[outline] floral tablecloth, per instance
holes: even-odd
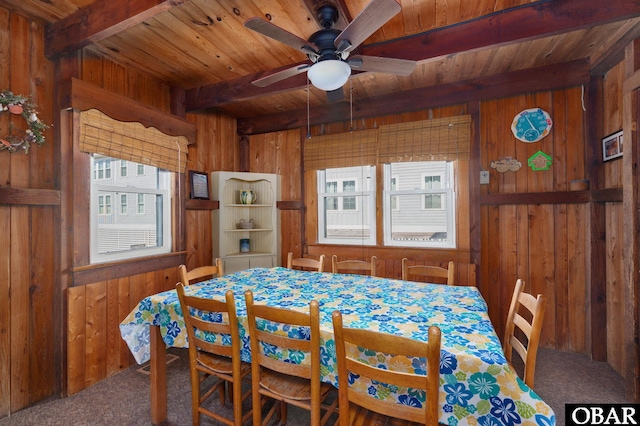
[[[250,269],[186,287],[186,293],[202,297],[223,299],[224,292],[231,288],[235,295],[243,345],[242,359],[249,362],[251,357],[246,326],[246,309],[244,303],[244,291],[251,288],[256,302],[293,309],[308,310],[309,300],[318,300],[321,313],[321,334],[322,380],[337,385],[334,341],[331,314],[336,308],[343,313],[345,326],[366,328],[405,336],[419,340],[427,339],[428,326],[437,325],[442,330],[440,405],[439,423],[453,425],[554,425],[555,417],[552,409],[508,367],[498,338],[488,316],[486,303],[476,288],[428,284],[356,275],[296,271],[278,267]],[[150,296],[142,300],[120,325],[121,334],[138,363],[147,362],[150,356],[150,325],[159,326],[166,346],[187,347],[186,332],[176,292],[172,290]],[[365,383],[380,399],[390,399],[403,404],[422,405],[425,395],[389,388],[379,384]],[[395,367],[401,362],[408,371],[424,371],[424,360],[394,360]],[[390,362],[383,355],[369,356],[373,363]]]

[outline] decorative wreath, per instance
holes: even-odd
[[[35,143],[41,146],[45,143],[45,138],[42,132],[50,127],[39,120],[36,109],[36,105],[32,103],[30,98],[22,95],[16,95],[9,90],[0,91],[0,114],[8,111],[9,113],[22,116],[29,127],[22,134],[18,134],[13,123],[9,123],[9,133],[5,137],[0,136],[0,150],[7,150],[14,153],[20,149],[24,150],[25,154],[27,154],[31,143]]]

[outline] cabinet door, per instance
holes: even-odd
[[[238,257],[236,258],[228,258],[224,259],[224,273],[229,274],[240,271],[245,270],[250,268],[250,257]]]
[[[274,266],[274,257],[272,256],[261,256],[259,257],[255,257],[250,259],[250,267],[253,268],[270,268]]]

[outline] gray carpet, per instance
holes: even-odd
[[[45,425],[150,425],[149,377],[139,372],[139,366],[134,366],[79,393],[63,399],[52,399],[18,412],[0,420],[0,426]],[[536,392],[554,409],[558,425],[564,425],[564,403],[627,403],[624,394],[624,380],[606,364],[589,360],[583,355],[567,353],[540,348],[535,383]],[[187,352],[183,349],[170,349],[168,353],[179,355],[178,359],[167,365],[168,392],[168,418],[164,426],[191,425],[190,390]],[[287,423],[294,426],[308,424],[308,413],[291,406]],[[202,425],[216,424],[204,416]]]

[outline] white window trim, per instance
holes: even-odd
[[[415,190],[391,191],[390,172],[391,168],[391,164],[384,164],[383,177],[384,175],[383,202],[383,231],[384,235],[383,242],[384,246],[407,247],[436,248],[456,248],[455,201],[453,162],[447,162],[447,172],[440,178],[446,188],[435,190],[424,190],[424,176],[434,176],[434,174],[423,174],[421,178],[423,189]],[[416,241],[397,241],[392,239],[391,232],[391,219],[390,208],[392,195],[426,194],[427,193],[438,193],[445,194],[445,203],[447,211],[455,213],[446,215],[447,221],[447,239],[444,241],[436,241],[427,243]],[[436,209],[423,209],[424,210],[438,210]]]
[[[330,193],[326,192],[326,170],[318,170],[317,175],[318,189],[317,187],[318,199],[318,239],[319,243],[346,245],[376,245],[376,183],[375,166],[369,166],[371,169],[369,187],[368,191],[358,190],[357,185],[358,181],[356,178],[356,192],[343,193],[345,192]],[[329,238],[323,235],[326,226],[324,213],[325,197],[343,196],[346,194],[351,197],[356,197],[356,210],[342,210],[342,203],[338,202],[338,210],[331,210],[357,214],[360,212],[360,202],[367,200],[368,204],[369,215],[368,220],[370,224],[369,237],[365,238]],[[337,186],[338,191],[342,190],[341,181],[355,180],[349,177],[344,179],[332,179],[328,182],[340,182]]]
[[[163,245],[155,247],[147,247],[136,250],[135,255],[130,251],[126,251],[114,253],[98,253],[98,215],[97,213],[98,205],[97,201],[98,191],[104,191],[116,193],[126,192],[136,194],[140,192],[140,188],[132,188],[132,191],[127,192],[126,188],[95,184],[91,185],[90,197],[90,263],[95,264],[163,254],[171,252],[172,245],[171,200],[171,190],[170,179],[171,173],[167,172],[163,174],[165,189],[158,189],[144,188],[144,193],[162,194],[165,201],[163,208]]]

